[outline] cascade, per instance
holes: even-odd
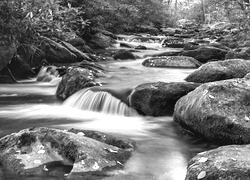
[[[63,104],[64,106],[68,106],[84,110],[94,111],[101,112],[109,114],[123,115],[126,116],[136,116],[137,112],[119,99],[113,96],[109,93],[104,91],[95,91],[95,92],[90,89],[84,89],[77,92],[68,98]]]

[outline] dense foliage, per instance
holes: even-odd
[[[6,34],[10,34],[21,42],[34,42],[36,38],[40,36],[53,37],[66,40],[76,35],[87,38],[101,30],[107,30],[115,33],[137,31],[142,27],[159,28],[167,19],[164,8],[161,0],[140,0],[136,1],[128,0],[50,0],[2,0],[0,3],[0,33]]]
[[[58,0],[4,0],[0,2],[0,27],[1,33],[10,34],[18,39],[21,43],[29,41],[34,41],[37,37],[43,35],[43,36],[52,37],[50,36],[61,38],[59,37],[64,37],[71,36],[83,29],[88,25],[87,21],[84,21],[81,16],[81,11],[77,8],[73,8],[69,5],[70,6],[62,6]]]
[[[212,24],[220,22],[228,22],[233,24],[237,24],[238,26],[243,28],[245,29],[249,29],[250,23],[250,5],[249,0],[197,0],[187,0],[183,2],[178,4],[178,10],[179,18],[193,19],[200,23],[205,23]]]
[[[90,21],[94,27],[102,28],[114,32],[135,31],[139,27],[145,26],[158,27],[162,25],[167,19],[165,8],[162,3],[162,0],[136,0],[138,1],[130,0],[91,0],[93,1],[85,0],[65,0],[64,3],[70,3],[74,6],[77,7],[81,6],[84,10],[84,17]]]

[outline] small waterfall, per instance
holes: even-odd
[[[63,105],[85,110],[100,112],[111,114],[127,116],[136,116],[137,112],[133,109],[131,108],[125,103],[113,96],[109,93],[104,91],[97,91],[95,92],[89,89],[83,89],[85,90],[81,90],[74,94],[66,100],[63,104]]]
[[[59,76],[59,72],[57,71],[57,67],[55,66],[45,66],[44,68],[43,66],[37,76],[36,80],[39,82],[48,82],[53,85],[55,85],[59,84],[59,83],[61,79]]]

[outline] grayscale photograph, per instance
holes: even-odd
[[[0,0],[0,180],[250,180],[250,0]]]

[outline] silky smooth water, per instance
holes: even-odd
[[[197,153],[214,147],[201,139],[189,136],[173,121],[172,117],[145,117],[137,115],[129,116],[125,116],[118,113],[109,113],[110,110],[95,112],[92,107],[84,108],[89,104],[82,104],[83,98],[77,101],[76,95],[72,96],[70,100],[64,104],[56,99],[55,94],[58,83],[58,81],[54,81],[50,83],[38,83],[33,80],[20,82],[19,84],[0,84],[0,137],[30,127],[37,127],[41,126],[65,129],[74,128],[96,130],[130,138],[137,142],[137,148],[130,160],[126,164],[124,170],[120,171],[112,172],[110,177],[100,177],[100,179],[111,180],[181,180],[185,179],[186,169],[188,160]],[[108,62],[102,64],[107,70],[104,77],[97,79],[106,87],[117,89],[132,88],[142,83],[162,81],[166,82],[183,81],[186,76],[194,70],[184,69],[152,68],[141,66],[142,60],[134,60],[132,61]],[[57,180],[65,179],[60,174],[66,173],[64,167],[54,167],[53,171],[57,172],[54,177],[24,177],[16,176],[7,172],[0,168],[0,180],[44,180]],[[119,100],[107,93],[103,95],[108,102],[104,103],[119,104]],[[93,104],[97,101],[92,98],[100,95],[94,93],[87,96]],[[83,93],[77,96],[82,96]]]

